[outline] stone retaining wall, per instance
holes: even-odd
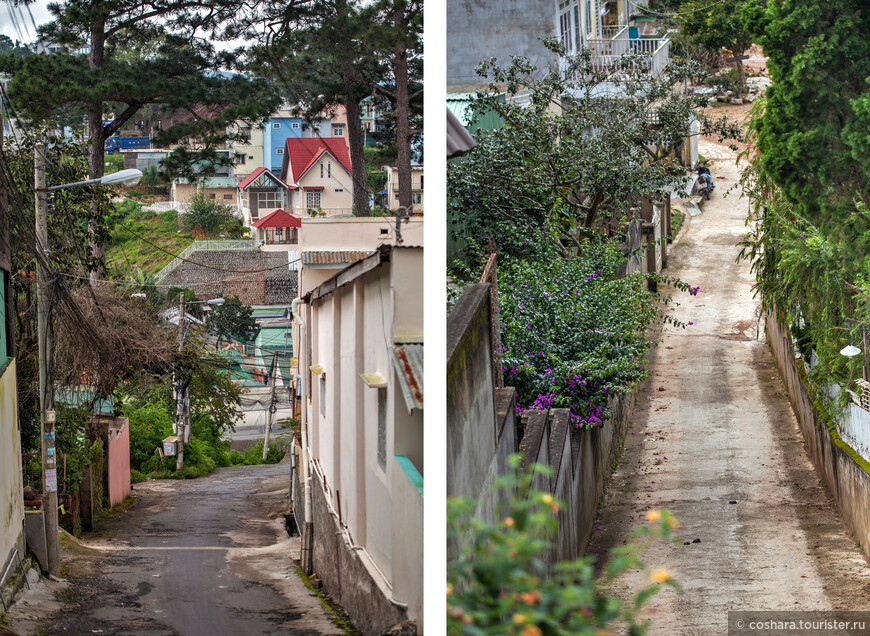
[[[298,272],[289,269],[287,252],[237,251],[197,251],[163,280],[162,285],[193,290],[199,298],[223,297],[228,298],[237,297],[244,305],[274,305],[289,304],[297,297],[298,281]]]

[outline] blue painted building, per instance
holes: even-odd
[[[300,117],[291,116],[287,111],[279,111],[263,123],[263,166],[268,168],[278,175],[281,171],[287,139],[292,138],[313,137],[317,136],[332,137],[331,121],[326,119],[319,123],[311,125],[307,123]]]

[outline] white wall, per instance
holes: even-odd
[[[331,506],[340,512],[354,545],[363,546],[366,555],[392,586],[394,597],[408,604],[418,618],[422,609],[422,495],[393,455],[405,454],[422,474],[422,411],[409,413],[394,369],[390,352],[394,343],[394,318],[399,315],[403,323],[402,333],[415,333],[422,342],[422,248],[394,249],[392,259],[312,303],[308,324],[312,347],[311,363],[324,366],[326,381],[326,414],[321,416],[320,376],[312,376],[312,400],[306,403],[311,441],[311,455],[324,474]],[[386,379],[386,452],[383,466],[378,455],[379,390],[363,383],[360,373],[378,373]],[[398,312],[393,303],[403,306]]]

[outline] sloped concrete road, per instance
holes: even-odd
[[[200,636],[282,634],[318,635],[347,633],[332,621],[320,601],[298,578],[291,555],[299,552],[299,540],[289,538],[283,524],[290,464],[285,464],[219,469],[212,475],[191,481],[158,480],[136,485],[137,503],[119,517],[108,522],[99,534],[85,538],[86,550],[74,545],[66,560],[73,591],[65,595],[69,603],[40,626],[42,634],[94,634],[168,636]]]
[[[665,590],[647,604],[642,616],[652,619],[651,634],[725,634],[728,610],[870,610],[870,570],[861,550],[856,546],[803,449],[802,438],[759,324],[759,304],[751,290],[753,279],[747,262],[735,263],[746,230],[747,200],[734,191],[723,197],[739,176],[733,151],[702,140],[700,154],[713,159],[711,167],[717,186],[701,217],[692,218],[671,250],[668,271],[701,289],[696,298],[683,294],[674,314],[682,321],[695,323],[685,329],[668,327],[650,359],[652,375],[640,388],[633,426],[627,436],[626,449],[605,498],[589,550],[603,556],[610,547],[624,543],[631,529],[643,523],[648,509],[669,509],[679,518],[680,544],[656,544],[644,558],[649,568],[667,567],[684,588],[683,594]],[[651,582],[646,572],[631,571],[616,579],[612,590],[623,598]]]

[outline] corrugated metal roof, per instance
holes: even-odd
[[[372,252],[366,251],[352,251],[345,250],[341,251],[307,251],[302,253],[302,265],[311,265],[334,264],[338,265],[354,263],[372,254]]]
[[[458,157],[470,152],[473,148],[477,146],[477,143],[463,126],[452,112],[448,108],[447,113],[446,137],[447,139],[447,159]]]
[[[417,344],[394,345],[392,349],[391,355],[405,400],[409,410],[418,409],[423,409],[424,397],[424,352],[423,343]]]

